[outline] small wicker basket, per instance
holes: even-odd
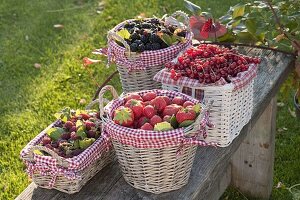
[[[124,104],[125,100],[122,96],[110,103],[105,107],[106,117],[103,117],[105,131],[104,132],[105,137],[111,139],[125,180],[132,186],[138,189],[157,194],[178,189],[185,185],[188,181],[196,150],[198,145],[206,146],[214,144],[208,144],[194,137],[199,133],[199,127],[203,127],[203,121],[206,111],[202,104],[202,108],[204,108],[194,124],[185,128],[181,128],[170,131],[159,132],[155,131],[146,131],[139,129],[132,129],[120,126],[114,123],[111,118],[113,111],[119,106]],[[184,94],[176,92],[160,90],[150,90],[157,93],[157,95],[166,95],[170,97],[179,96],[198,104],[198,101]],[[113,87],[107,87],[102,89],[99,95],[100,104],[102,108],[101,99],[106,90],[114,91]],[[138,94],[143,94],[148,91],[142,91]],[[103,116],[102,112],[99,116]]]
[[[180,78],[177,82],[170,78],[171,74],[167,69],[163,69],[155,75],[154,79],[162,84],[162,89],[180,92],[184,93],[204,102],[213,100],[214,102],[210,110],[210,119],[215,126],[207,129],[207,137],[202,138],[204,141],[217,143],[217,146],[222,147],[227,147],[239,134],[242,128],[248,123],[251,118],[253,107],[253,90],[254,80],[256,76],[257,66],[255,65],[250,65],[248,71],[240,72],[237,77],[231,79],[231,83],[223,85],[205,85],[201,84],[196,80],[185,77]]]
[[[119,72],[122,85],[123,92],[126,93],[133,91],[147,90],[152,89],[161,89],[161,84],[157,82],[153,81],[154,75],[163,68],[163,66],[166,62],[170,61],[176,57],[178,53],[179,53],[187,47],[191,45],[192,39],[192,33],[189,28],[189,18],[185,13],[181,11],[176,11],[172,16],[181,16],[185,19],[184,23],[187,28],[186,41],[176,44],[164,49],[152,51],[145,51],[139,54],[134,52],[130,52],[130,48],[126,41],[122,38],[116,34],[116,30],[122,27],[126,23],[133,20],[127,20],[119,24],[108,32],[108,53],[109,61],[113,61],[117,64],[117,68]],[[117,40],[123,43],[124,47],[119,45],[114,41]]]
[[[25,163],[27,167],[27,171],[34,183],[40,187],[50,189],[55,189],[70,194],[78,192],[89,180],[108,164],[115,159],[115,151],[112,149],[110,144],[101,136],[89,147],[79,155],[71,158],[65,158],[61,157],[56,153],[46,147],[38,145],[44,136],[47,134],[46,131],[54,126],[56,122],[54,122],[27,144],[21,152],[21,158]],[[35,154],[35,150],[39,150],[48,153],[49,156]],[[97,101],[92,102],[94,105]]]

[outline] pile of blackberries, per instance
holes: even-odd
[[[130,38],[125,40],[128,44],[130,47],[130,51],[133,52],[140,52],[152,50],[157,50],[167,48],[168,46],[159,36],[158,34],[166,34],[171,35],[176,34],[176,35],[181,37],[185,37],[187,31],[183,30],[178,31],[177,27],[173,26],[170,26],[166,27],[163,22],[163,21],[160,20],[155,18],[150,18],[152,19],[138,20],[132,21],[127,23],[121,28],[117,31],[119,31],[123,29],[127,29],[130,34]],[[123,46],[124,45],[118,42],[119,45]]]

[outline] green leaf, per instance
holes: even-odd
[[[255,34],[256,32],[256,24],[254,20],[250,19],[247,19],[245,23],[246,27],[250,33]]]
[[[180,38],[184,39],[183,37],[179,37],[175,35],[171,35],[163,34],[162,33],[161,38],[168,46],[170,46],[178,42]]]
[[[218,38],[218,41],[221,42],[234,42],[236,38],[235,37],[231,32],[227,32],[226,34]]]
[[[59,127],[55,127],[53,128],[49,128],[51,129],[47,130],[47,133],[51,139],[55,141],[59,139],[64,131],[64,129]]]
[[[187,9],[193,13],[198,14],[200,14],[201,10],[201,7],[187,0],[184,0],[185,6]]]
[[[87,137],[87,136],[84,130],[83,126],[80,126],[77,130],[76,135],[81,137],[83,139]]]
[[[130,38],[130,34],[127,29],[123,29],[115,33],[117,34],[124,39],[129,39]]]
[[[248,32],[243,31],[245,32],[241,32],[237,34],[237,36],[238,42],[245,43],[255,43],[256,41],[255,37],[250,33]]]
[[[233,7],[233,12],[232,17],[235,18],[239,17],[244,15],[245,9],[245,5],[241,5],[239,4]]]
[[[76,123],[76,127],[77,129],[81,127],[83,127],[83,122],[81,120],[77,120]]]

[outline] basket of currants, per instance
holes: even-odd
[[[112,141],[124,177],[127,183],[138,189],[158,194],[160,193],[178,189],[185,185],[188,181],[197,146],[215,145],[212,143],[207,143],[198,139],[198,134],[205,134],[206,125],[210,125],[208,122],[208,107],[199,103],[199,101],[187,95],[178,92],[154,89],[156,90],[147,90],[126,94],[114,100],[107,105],[99,115],[102,116],[106,137]],[[112,86],[108,86],[101,91],[99,96],[100,98],[108,89],[113,90]]]
[[[260,58],[248,56],[241,54],[236,50],[210,44],[201,44],[197,46],[188,48],[172,61],[165,64],[165,68],[159,72],[154,76],[154,80],[162,83],[162,88],[164,89],[182,92],[204,102],[214,100],[209,117],[216,126],[208,129],[207,137],[202,139],[208,142],[215,142],[221,147],[227,147],[240,132],[243,126],[247,124],[251,117],[253,106],[253,85],[257,70],[257,66],[260,62]]]
[[[181,11],[177,11],[172,16],[166,17],[163,19],[153,18],[135,19],[127,20],[119,24],[108,32],[108,55],[109,61],[114,61],[117,65],[121,80],[123,91],[126,92],[150,89],[157,89],[161,88],[161,84],[153,81],[153,77],[158,71],[162,69],[164,64],[175,58],[180,52],[191,44],[192,38],[192,34],[189,27],[189,20],[187,15]],[[183,17],[184,22],[179,22],[175,17],[178,16]]]
[[[57,120],[49,126],[31,141],[26,146],[21,152],[21,156],[27,167],[27,171],[33,181],[40,187],[51,189],[55,189],[70,194],[78,192],[85,184],[89,180],[98,172],[109,163],[114,160],[115,156],[114,150],[110,149],[111,145],[103,139],[101,131],[101,121],[99,117],[99,112],[92,110],[73,110],[66,108],[60,112],[55,114]],[[95,100],[92,104],[96,104]]]

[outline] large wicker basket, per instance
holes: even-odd
[[[207,142],[215,142],[220,147],[225,147],[231,144],[231,143],[239,134],[242,128],[248,123],[251,118],[253,107],[253,86],[256,75],[257,67],[256,65],[250,65],[248,71],[240,72],[237,77],[231,79],[231,83],[220,85],[211,85],[209,86],[201,84],[196,80],[185,77],[181,77],[178,81],[175,81],[170,78],[171,75],[166,68],[157,73],[154,79],[162,84],[163,89],[185,93],[199,100],[204,102],[213,100],[214,102],[211,108],[209,117],[215,126],[207,129],[207,137],[201,139]]]
[[[79,155],[71,158],[63,158],[53,151],[43,146],[38,145],[44,136],[47,134],[46,131],[54,126],[58,122],[54,122],[27,144],[21,152],[21,157],[27,167],[27,171],[34,183],[40,187],[50,189],[55,189],[70,194],[78,192],[89,180],[108,164],[115,159],[115,152],[110,144],[101,136],[89,147]],[[35,153],[35,150],[43,151],[49,154],[49,156],[39,155]]]
[[[195,154],[198,145],[212,145],[199,140],[195,137],[199,132],[199,126],[205,129],[204,118],[206,112],[204,108],[194,124],[186,128],[181,128],[170,131],[159,132],[155,131],[146,131],[139,129],[131,129],[115,124],[111,119],[113,111],[119,106],[124,104],[125,100],[122,96],[106,106],[107,116],[103,118],[106,137],[112,140],[117,157],[122,170],[123,176],[127,183],[138,189],[157,194],[178,189],[187,184],[189,177]],[[196,103],[198,101],[184,94],[176,92],[160,90],[151,90],[160,95],[166,95],[170,97],[178,96],[182,96],[185,100],[189,100]],[[114,88],[104,88],[100,93],[100,98],[107,89],[112,90]],[[138,94],[142,94],[148,91],[142,91]]]
[[[130,48],[127,43],[121,37],[116,34],[116,30],[122,27],[127,23],[133,20],[127,20],[119,24],[108,32],[108,55],[109,61],[113,61],[117,64],[117,68],[119,72],[122,85],[123,92],[126,93],[132,91],[137,91],[151,89],[161,89],[161,84],[157,82],[153,81],[154,75],[163,68],[163,66],[166,62],[170,61],[176,57],[182,50],[191,45],[192,39],[192,34],[189,30],[189,22],[188,17],[184,12],[178,11],[171,16],[175,16],[179,15],[185,17],[185,24],[188,31],[186,35],[186,41],[176,44],[164,49],[152,51],[146,51],[139,53],[129,52]],[[119,45],[114,41],[117,40],[123,43],[124,47]]]

